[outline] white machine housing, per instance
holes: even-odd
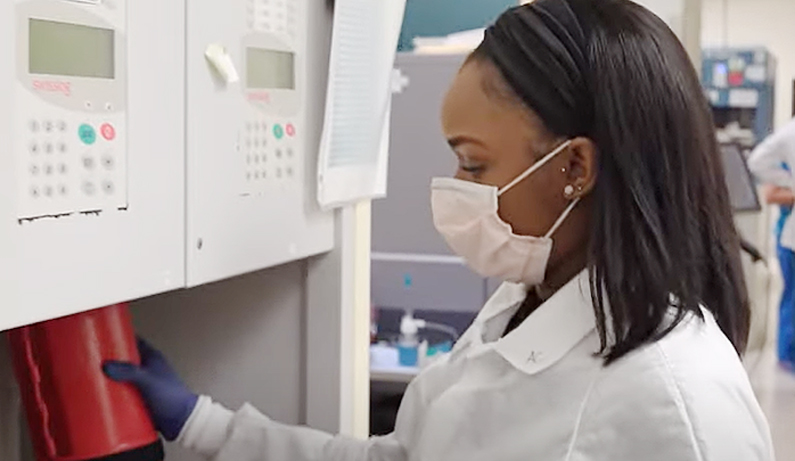
[[[126,1],[115,4],[96,2],[83,5],[49,0],[16,1],[16,54],[14,62],[16,70],[15,99],[15,152],[20,189],[18,194],[19,218],[27,219],[109,209],[123,209],[127,207],[126,157],[127,111]]]
[[[332,215],[316,212],[313,168],[322,125],[333,13],[330,1],[297,4],[306,17],[307,45],[277,37],[285,47],[297,50],[296,63],[304,59],[305,70],[296,73],[298,107],[294,115],[255,111],[238,84],[226,86],[215,80],[203,56],[207,42],[224,44],[241,71],[240,53],[249,33],[245,29],[247,3],[227,0],[191,1],[189,7],[208,11],[187,10],[188,0],[52,0],[53,4],[94,10],[94,6],[126,8],[127,62],[126,124],[128,208],[19,221],[18,217],[16,156],[8,149],[16,140],[15,65],[0,66],[0,330],[130,299],[137,331],[163,350],[188,383],[228,403],[246,400],[276,420],[359,437],[367,436],[367,352],[369,316],[368,264],[369,220],[363,204],[360,212],[349,207]],[[294,122],[296,144],[302,149],[296,178],[306,190],[303,194],[278,189],[279,195],[245,191],[237,173],[245,174],[245,154],[234,149],[247,129],[246,122],[255,117],[268,124]],[[214,278],[287,259],[291,241],[300,255],[335,246],[329,254],[208,286],[146,297],[185,285],[186,218],[202,226],[191,235],[204,237],[204,252],[194,255],[194,274]],[[19,396],[0,340],[0,460],[33,459],[26,453],[19,457],[20,426]],[[16,48],[15,1],[0,1],[0,59],[13,63]],[[192,199],[185,200],[186,136],[192,148],[187,170],[202,173],[191,181]],[[201,32],[186,61],[186,10],[191,13],[194,39]],[[172,444],[166,448],[169,461],[193,460],[196,456]],[[280,348],[288,352],[263,362],[262,351]],[[196,136],[196,131],[215,120],[220,130]],[[206,140],[225,149],[194,149]],[[212,270],[213,259],[222,260],[218,272]],[[186,91],[200,100],[186,102]],[[194,127],[187,131],[186,113]],[[220,164],[227,170],[211,171]]]
[[[0,3],[0,60],[8,64],[0,68],[0,198],[0,330],[146,296],[184,286],[184,25],[185,21],[184,2],[162,2],[155,0],[14,0]]]
[[[314,175],[318,142],[317,107],[308,115],[309,93],[324,80],[310,81],[309,75],[326,74],[325,63],[307,59],[307,0],[232,0],[221,2],[189,2],[187,12],[187,155],[188,159],[187,286],[194,286],[321,253],[333,249],[333,214],[321,212],[314,202]],[[240,78],[237,82],[222,78],[204,55],[209,46],[222,46]]]

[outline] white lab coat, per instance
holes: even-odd
[[[203,396],[178,440],[186,447],[216,461],[507,461],[770,461],[774,460],[768,427],[737,354],[709,313],[704,323],[692,316],[663,340],[634,352],[607,368],[595,354],[600,347],[585,273],[571,281],[510,334],[500,337],[527,293],[522,285],[506,284],[499,289],[449,355],[424,370],[407,389],[393,435],[362,441],[328,435],[311,429],[291,427],[273,422],[249,405],[234,414]]]
[[[752,173],[763,183],[795,190],[795,176],[784,168],[783,163],[795,169],[795,118],[785,126],[763,141],[754,151],[749,159],[749,167]],[[795,250],[795,220],[791,215],[786,221],[782,230],[781,243],[784,247]]]

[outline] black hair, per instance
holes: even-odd
[[[740,257],[740,240],[733,221],[710,109],[688,54],[671,29],[652,12],[628,0],[540,0],[508,10],[487,31],[483,42],[470,58],[493,63],[517,98],[537,114],[551,134],[569,138],[584,136],[594,141],[598,151],[598,177],[593,193],[588,265],[591,289],[604,358],[609,364],[641,346],[667,336],[690,312],[703,319],[702,306],[711,312],[740,355],[745,349],[749,330],[750,310]]]

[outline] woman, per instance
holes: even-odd
[[[795,371],[795,319],[793,310],[795,309],[795,251],[783,245],[782,238],[785,224],[792,214],[792,208],[795,203],[795,194],[789,189],[776,186],[767,186],[765,190],[765,199],[768,204],[779,206],[779,218],[776,223],[774,235],[775,237],[777,254],[784,284],[779,306],[778,353],[779,362],[786,368]]]
[[[782,239],[785,225],[792,214],[792,208],[795,203],[795,195],[790,189],[777,186],[768,186],[764,188],[766,203],[779,206],[779,217],[776,223],[774,231],[777,255],[784,284],[779,305],[778,358],[781,365],[790,370],[795,370],[795,319],[793,310],[795,309],[795,251],[783,245]],[[790,171],[787,166],[786,171]]]
[[[451,353],[421,373],[406,391],[393,435],[362,442],[277,424],[247,405],[235,414],[184,388],[158,353],[143,345],[144,367],[108,363],[106,373],[114,379],[138,385],[163,435],[213,460],[384,460],[518,460],[735,461],[772,460],[769,432],[739,359],[748,332],[749,310],[739,259],[740,245],[733,224],[707,104],[685,50],[664,23],[645,9],[626,0],[539,0],[503,14],[456,77],[443,106],[443,128],[460,163],[456,178],[436,179],[431,190],[435,224],[454,250],[482,275],[507,279]]]
[[[778,352],[779,361],[787,368],[795,368],[795,320],[793,311],[795,307],[795,220],[791,219],[794,198],[792,190],[795,185],[790,167],[795,164],[795,118],[783,127],[767,138],[754,150],[749,159],[749,167],[756,177],[765,185],[765,196],[767,203],[780,205],[780,216],[775,229],[778,256],[784,281],[784,287],[780,304],[779,319]]]

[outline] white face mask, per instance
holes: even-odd
[[[515,283],[523,283],[529,286],[537,286],[543,282],[553,243],[551,237],[562,224],[580,200],[574,199],[545,236],[541,237],[515,235],[510,226],[498,216],[499,197],[535,172],[570,145],[572,141],[568,141],[537,162],[502,189],[495,187],[453,178],[434,178],[432,182],[432,209],[435,226],[453,251],[463,258],[472,269],[484,277],[495,277]]]

